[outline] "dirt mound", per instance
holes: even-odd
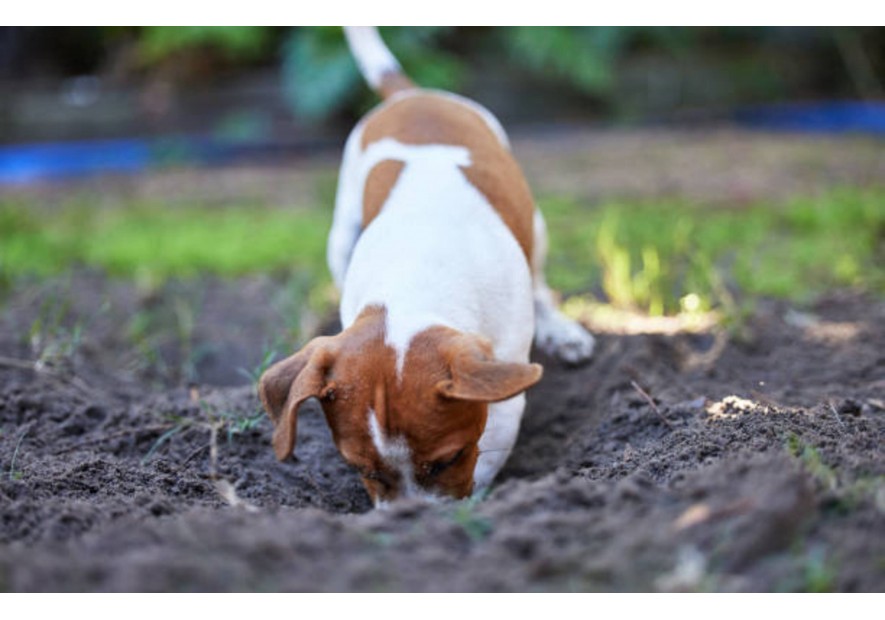
[[[546,359],[545,379],[532,391],[518,446],[494,488],[482,499],[429,506],[404,502],[387,511],[372,511],[359,481],[338,456],[318,409],[310,408],[300,417],[297,459],[276,463],[270,448],[270,427],[246,378],[237,385],[212,385],[197,371],[189,388],[157,376],[152,387],[118,362],[123,340],[109,326],[125,324],[108,316],[101,341],[118,347],[85,346],[40,373],[6,363],[0,370],[0,589],[19,591],[86,590],[348,590],[519,591],[548,590],[882,590],[885,584],[881,558],[885,556],[885,465],[881,451],[885,426],[885,303],[846,294],[830,297],[802,314],[779,304],[763,305],[743,336],[716,350],[713,335],[599,335],[598,355],[589,366],[568,369]],[[229,320],[247,321],[252,340],[272,336],[273,317],[248,315],[236,292],[257,282],[213,283],[212,325],[197,325],[193,346],[201,345],[200,334],[225,353],[228,367],[251,366],[256,359],[236,359],[242,334],[216,328]],[[21,336],[32,317],[25,302],[11,304],[0,337],[4,350],[21,359],[31,352]],[[84,284],[70,290],[85,314],[99,303]]]

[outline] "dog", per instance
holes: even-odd
[[[286,460],[295,447],[298,408],[308,398],[318,398],[340,455],[357,470],[376,508],[401,497],[464,498],[488,487],[514,447],[525,405],[525,390],[540,380],[543,367],[528,360],[532,342],[550,355],[573,364],[590,359],[595,341],[585,329],[559,312],[542,273],[547,247],[545,224],[498,120],[483,107],[459,95],[418,88],[407,78],[375,28],[345,27],[345,36],[362,75],[384,101],[359,122],[346,141],[327,249],[328,266],[340,293],[341,333],[315,338],[295,354],[271,366],[260,379],[259,396],[274,425],[273,446],[277,459]]]

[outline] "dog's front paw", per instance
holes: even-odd
[[[545,353],[569,364],[580,364],[590,360],[594,351],[595,339],[581,324],[566,317],[557,311],[538,320],[536,327],[535,344]]]

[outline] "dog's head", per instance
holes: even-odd
[[[363,312],[353,325],[336,336],[315,338],[297,353],[269,368],[261,378],[259,389],[261,400],[274,425],[273,446],[278,460],[287,458],[295,446],[298,407],[309,398],[319,399],[337,447],[345,460],[359,470],[366,488],[376,505],[404,496],[433,496],[466,497],[473,491],[473,475],[479,454],[478,443],[485,427],[489,403],[511,398],[540,380],[542,369],[538,364],[505,363],[494,359],[490,343],[483,338],[440,326],[427,329],[413,337],[406,352],[400,354],[385,341],[385,310],[374,306]]]

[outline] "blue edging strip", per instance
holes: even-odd
[[[21,184],[49,178],[80,176],[97,172],[142,172],[151,162],[151,149],[145,140],[103,140],[62,143],[32,144],[0,147],[0,183]]]
[[[826,102],[759,106],[744,108],[735,112],[734,119],[738,124],[753,128],[775,131],[788,131],[808,133],[850,133],[880,135],[885,135],[885,103],[875,102]]]
[[[24,184],[44,180],[85,176],[102,173],[139,173],[152,166],[175,164],[220,165],[239,160],[272,160],[295,153],[310,152],[317,144],[296,145],[282,142],[235,142],[202,137],[182,136],[170,138],[106,140],[0,146],[0,184]],[[742,126],[770,131],[786,131],[806,133],[855,133],[885,137],[885,102],[825,102],[758,106],[743,108],[734,113],[733,120]]]

